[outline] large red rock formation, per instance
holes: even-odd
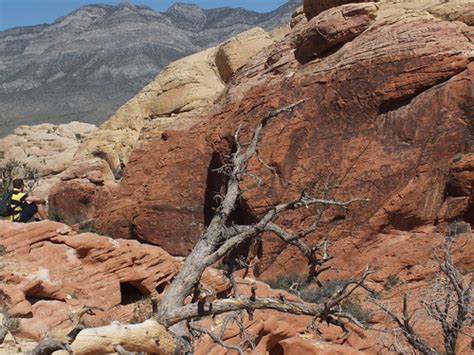
[[[2,248],[0,279],[0,294],[7,303],[10,314],[21,319],[19,335],[37,339],[47,333],[55,333],[71,324],[71,316],[84,305],[102,307],[104,311],[96,311],[96,316],[88,316],[84,319],[89,326],[99,326],[115,320],[127,322],[148,312],[147,305],[143,303],[142,297],[151,296],[159,298],[179,268],[180,260],[171,256],[158,247],[141,244],[137,241],[117,240],[91,233],[75,234],[68,226],[53,222],[43,222],[27,224],[0,222],[0,244]],[[438,266],[433,257],[433,250],[442,248],[443,237],[438,234],[425,232],[413,233],[402,232],[397,234],[380,235],[371,242],[357,245],[356,251],[351,244],[357,241],[347,239],[337,246],[348,253],[335,259],[335,264],[347,272],[328,274],[330,278],[345,278],[350,276],[350,270],[363,269],[368,262],[378,271],[370,277],[369,286],[382,294],[384,304],[390,304],[395,310],[400,308],[400,292],[410,292],[413,308],[416,303],[426,298],[426,280],[432,280]],[[256,353],[261,354],[274,351],[292,354],[297,350],[330,352],[337,351],[344,354],[379,353],[382,345],[379,333],[365,331],[349,325],[350,333],[346,340],[340,328],[318,323],[318,328],[323,335],[309,330],[310,317],[282,314],[272,311],[256,311],[252,320],[245,316],[245,327],[250,334],[256,337]],[[467,273],[472,266],[474,251],[469,244],[473,234],[462,234],[456,240],[453,248],[456,264],[462,273]],[[249,294],[254,286],[258,296],[277,297],[282,294],[291,301],[296,297],[281,290],[274,290],[250,276],[244,280],[237,278],[240,293]],[[202,282],[212,294],[217,294],[230,288],[221,271],[209,268],[204,275]],[[208,337],[196,342],[196,353],[224,354],[223,349],[215,345]],[[241,341],[236,324],[228,328],[224,335],[226,341],[237,344]],[[417,327],[417,331],[436,345],[441,345],[430,327]],[[222,323],[225,315],[204,320],[203,326],[216,330]],[[374,311],[371,324],[375,327],[387,327],[386,318]],[[459,343],[461,353],[469,344],[469,337],[461,335]],[[390,277],[397,277],[397,282],[391,290],[384,287]],[[429,321],[426,315],[420,314],[419,325]],[[370,307],[359,297],[362,307]]]
[[[338,240],[354,234],[368,236],[391,229],[407,231],[438,223],[438,213],[445,201],[451,163],[457,155],[471,152],[472,83],[474,50],[472,29],[464,23],[443,20],[416,6],[384,3],[364,4],[346,5],[323,12],[284,40],[262,51],[233,77],[225,95],[221,99],[219,112],[184,132],[171,130],[132,153],[123,181],[108,202],[98,210],[98,226],[114,237],[135,238],[162,246],[173,254],[186,255],[209,220],[225,179],[216,172],[233,143],[231,138],[238,123],[242,123],[246,132],[269,110],[306,98],[307,102],[290,114],[283,114],[266,128],[260,150],[261,156],[275,170],[271,172],[254,159],[249,169],[264,180],[264,187],[258,187],[250,176],[243,184],[247,190],[234,216],[236,222],[251,221],[270,205],[296,196],[304,189],[310,189],[325,176],[331,175],[336,186],[333,191],[337,198],[366,197],[372,201],[347,211],[335,211],[329,220],[328,234]],[[284,247],[278,242],[269,242],[266,248],[266,260],[260,265],[264,269],[277,260]],[[295,43],[297,53],[303,45],[305,53],[314,53],[307,64],[300,64],[294,57]],[[315,37],[318,26],[331,23],[330,37]],[[294,214],[285,223],[299,225],[306,215]],[[346,22],[331,22],[326,19],[345,13]],[[321,53],[321,41],[330,50]],[[353,22],[357,31],[351,32]]]

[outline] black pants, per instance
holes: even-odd
[[[38,209],[35,203],[25,203],[24,207],[20,213],[19,218],[14,222],[20,222],[25,223],[27,222],[37,213]]]

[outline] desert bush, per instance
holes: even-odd
[[[317,286],[311,286],[306,288],[301,292],[300,296],[304,301],[312,303],[322,303],[326,301],[330,297],[340,288],[345,284],[346,280],[332,280],[325,282],[323,282],[321,287]]]
[[[29,165],[27,163],[12,159],[0,166],[0,194],[2,194],[11,187],[11,184],[14,178],[20,177],[24,179],[25,185],[30,191],[36,183],[39,177],[39,173],[37,169],[33,168]]]
[[[3,316],[4,317],[3,324],[6,329],[11,333],[14,333],[18,331],[20,324],[19,318],[14,317],[13,318],[9,312],[8,307],[4,305],[3,305],[1,306],[0,307],[0,312]]]
[[[293,273],[286,274],[280,274],[276,278],[265,281],[273,288],[285,290],[298,296],[304,301],[309,303],[320,304],[325,302],[346,284],[349,280],[332,280],[324,282],[319,286],[314,283],[308,284],[303,276]],[[368,323],[372,315],[372,311],[364,308],[356,298],[350,298],[341,303],[341,308],[343,312],[350,314],[362,323]]]
[[[54,221],[61,222],[62,220],[61,215],[60,217],[59,211],[55,208],[50,206],[48,209],[48,219]]]
[[[305,289],[308,285],[304,277],[298,274],[294,273],[290,273],[286,274],[279,274],[276,278],[272,279],[266,281],[272,289],[279,289],[294,293],[296,290],[301,291]]]
[[[397,275],[389,275],[386,282],[385,281],[384,288],[387,292],[388,291],[391,289],[398,283],[399,279]]]
[[[358,300],[354,298],[351,298],[346,300],[341,303],[341,307],[343,311],[350,314],[362,323],[365,324],[369,323],[373,314],[373,312],[369,309],[363,307]]]
[[[94,233],[100,235],[105,235],[101,230],[97,228],[94,221],[90,221],[80,225],[79,229],[79,233],[85,233],[89,232],[90,233]]]
[[[464,221],[452,221],[448,226],[448,236],[454,236],[465,233],[471,232],[471,228],[470,224]]]

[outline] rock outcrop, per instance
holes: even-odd
[[[292,114],[275,120],[266,130],[260,151],[261,156],[274,172],[253,161],[249,170],[264,180],[264,188],[258,188],[250,177],[243,184],[246,191],[234,216],[236,222],[252,221],[266,208],[277,202],[293,198],[312,186],[324,176],[331,176],[336,187],[332,193],[338,198],[365,197],[371,201],[348,211],[335,211],[326,230],[332,238],[343,239],[349,235],[367,238],[381,231],[394,229],[408,231],[438,223],[438,213],[446,198],[444,191],[448,183],[451,163],[459,153],[464,154],[471,152],[472,83],[474,50],[472,28],[462,22],[444,20],[411,3],[346,4],[321,13],[291,35],[261,51],[233,77],[226,91],[209,117],[186,131],[169,130],[164,137],[151,140],[132,154],[124,178],[107,204],[99,209],[97,224],[104,230],[117,237],[140,239],[163,247],[173,254],[186,255],[212,215],[216,196],[221,190],[226,179],[215,172],[231,149],[233,132],[239,122],[247,133],[257,120],[269,110],[306,98],[306,103]],[[278,241],[268,241],[265,246],[266,256],[261,265],[263,271],[272,264],[285,265],[290,253]],[[314,37],[311,29],[342,13],[346,13],[347,22],[336,22],[327,30],[331,37]],[[298,63],[293,52],[320,45],[321,41],[329,49],[310,58],[306,64]],[[307,216],[294,214],[288,222],[298,226]],[[432,1],[423,6],[443,6],[442,2]],[[352,33],[351,20],[355,23],[356,32]],[[448,218],[468,218],[468,214]],[[359,18],[364,25],[359,27]]]
[[[304,0],[303,3],[304,12],[308,20],[310,20],[326,10],[337,7],[343,5],[353,3],[358,3],[367,2],[364,0]]]
[[[169,284],[179,268],[181,261],[159,248],[129,240],[117,240],[88,232],[80,233],[73,232],[69,226],[49,221],[26,224],[18,224],[0,221],[0,244],[2,248],[0,279],[0,294],[6,297],[10,315],[22,318],[21,323],[20,334],[37,340],[49,330],[70,324],[69,317],[73,311],[85,306],[99,307],[105,310],[89,320],[91,325],[107,324],[114,320],[129,322],[137,311],[135,303],[149,297],[159,297]],[[204,276],[203,282],[217,293],[227,290],[229,284],[218,270],[208,270]]]
[[[378,7],[373,3],[366,3],[360,6],[346,5],[328,10],[323,16],[315,17],[309,21],[309,22],[297,37],[295,45],[296,46],[295,55],[296,59],[303,64],[314,58],[319,57],[329,50],[349,42],[354,39],[369,28],[375,21],[378,11]]]
[[[31,168],[36,169],[38,173],[38,180],[33,189],[33,194],[43,197],[47,197],[51,188],[59,179],[58,175],[69,167],[71,161],[78,148],[88,136],[92,134],[98,127],[91,124],[76,122],[70,122],[72,123],[59,125],[45,124],[33,126],[20,126],[15,129],[14,133],[4,138],[0,139],[0,165],[4,165],[9,161],[14,160],[25,163]]]
[[[216,55],[216,63],[220,76],[225,83],[228,83],[230,79],[236,71],[246,64],[249,59],[250,58],[262,49],[274,43],[269,34],[260,28],[255,28],[240,34],[240,35],[229,40],[220,45]]]

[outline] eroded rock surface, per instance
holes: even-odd
[[[70,218],[95,219],[96,226],[116,240],[89,234],[75,235],[62,225],[49,223],[21,226],[3,223],[13,232],[5,234],[9,259],[23,255],[29,268],[26,275],[6,274],[2,291],[9,294],[18,312],[43,312],[55,319],[65,319],[70,302],[65,291],[73,287],[49,282],[58,266],[44,267],[47,253],[56,265],[61,258],[88,270],[88,263],[101,270],[114,293],[110,314],[125,317],[127,309],[117,303],[120,282],[156,295],[162,288],[156,276],[176,265],[176,259],[166,256],[165,267],[153,259],[139,255],[164,255],[160,248],[124,239],[131,238],[162,247],[173,255],[186,255],[211,219],[227,180],[218,170],[235,146],[233,138],[236,127],[242,123],[242,141],[246,142],[256,122],[270,110],[305,99],[293,112],[281,114],[265,127],[259,155],[270,169],[254,158],[249,165],[250,174],[242,183],[243,195],[230,221],[237,224],[250,223],[275,203],[296,198],[303,190],[317,194],[327,181],[334,186],[329,195],[339,199],[363,197],[371,200],[345,210],[332,209],[323,219],[323,228],[306,239],[311,244],[327,237],[331,242],[330,251],[335,257],[330,264],[343,271],[327,273],[323,279],[343,279],[359,273],[369,264],[376,270],[367,282],[393,308],[400,309],[400,294],[410,292],[410,309],[414,308],[428,297],[438,265],[434,255],[443,251],[446,233],[454,239],[454,260],[462,273],[469,276],[474,257],[472,248],[473,144],[472,136],[474,59],[473,31],[467,16],[449,17],[447,10],[454,4],[441,1],[397,2],[348,4],[322,12],[308,22],[300,21],[289,35],[253,55],[249,62],[237,71],[212,105],[207,103],[197,117],[191,118],[197,111],[180,112],[168,118],[169,125],[152,124],[155,118],[136,129],[143,138],[133,149],[123,148],[128,162],[119,177],[114,176],[115,163],[99,150],[89,168],[81,162],[63,174],[63,185],[57,184],[58,205]],[[259,335],[258,352],[381,353],[381,338],[373,345],[375,335],[354,329],[344,346],[338,343],[342,334],[340,330],[323,328],[325,340],[305,331],[308,319],[257,311],[246,327]],[[289,271],[304,272],[307,263],[295,249],[268,235],[263,235],[263,253],[251,254],[254,275],[264,280]],[[289,214],[278,221],[290,231],[310,223],[312,210]],[[425,316],[421,316],[417,331],[441,349],[441,338],[435,334],[436,324]],[[294,52],[321,43],[329,46],[298,61]],[[197,345],[205,353],[220,353],[207,339]],[[462,335],[458,350],[462,353],[470,351],[470,338]],[[225,339],[237,343],[240,339],[235,329],[230,329]],[[328,21],[353,8],[342,24]],[[385,324],[386,318],[374,313],[372,324]],[[257,295],[276,294],[259,284]],[[316,36],[315,26],[328,29],[325,36]],[[36,302],[34,297],[44,297],[46,289],[53,299]],[[363,26],[351,23],[362,12]],[[208,322],[210,327],[217,326],[222,319],[218,317]],[[91,281],[104,278],[91,271],[89,276]],[[260,187],[252,176],[259,176],[264,184]],[[181,125],[183,116],[189,118],[188,125]],[[466,5],[462,13],[468,15],[471,7]],[[81,277],[71,265],[71,275]],[[29,235],[20,233],[21,228],[27,228]],[[357,294],[355,300],[364,300],[363,295]],[[168,282],[172,277],[170,272],[164,279]],[[35,291],[30,298],[21,296]]]
[[[310,20],[326,10],[343,5],[351,3],[357,3],[366,2],[363,0],[304,0],[303,3],[304,12],[308,20]]]
[[[369,197],[370,202],[355,206],[348,211],[334,211],[324,232],[338,240],[354,234],[366,238],[381,231],[397,230],[408,231],[438,224],[438,211],[445,202],[451,164],[457,155],[471,153],[472,84],[474,51],[472,28],[462,22],[443,20],[425,10],[432,6],[443,6],[442,2],[432,1],[423,4],[401,3],[349,4],[323,12],[282,40],[262,50],[233,77],[227,89],[207,119],[184,132],[169,130],[164,137],[153,139],[132,154],[124,178],[105,206],[98,210],[98,225],[112,235],[124,238],[136,238],[161,246],[176,255],[186,255],[210,219],[216,204],[216,197],[223,189],[225,178],[216,172],[233,145],[232,137],[238,123],[242,123],[246,133],[269,110],[307,98],[306,102],[291,114],[283,114],[266,128],[260,151],[261,158],[275,170],[271,172],[256,160],[250,164],[250,171],[264,180],[263,188],[259,188],[250,176],[243,184],[246,191],[233,218],[236,224],[252,221],[272,204],[297,197],[303,189],[312,189],[318,181],[329,175],[337,187],[332,193],[336,198]],[[331,38],[338,39],[335,47],[301,65],[293,55],[299,44],[311,42],[313,23],[322,23],[348,9],[353,14],[363,13],[371,25],[358,27],[357,36],[346,36],[351,26],[330,25]],[[260,264],[262,272],[273,263],[286,266],[289,255],[278,257],[286,249],[279,241],[264,241],[265,257]],[[307,216],[303,213],[288,216],[287,225],[299,226]],[[449,220],[463,218],[472,223],[467,214],[449,216]]]
[[[49,221],[25,224],[19,224],[0,221],[0,243],[2,247],[0,278],[0,293],[6,298],[10,314],[21,318],[20,334],[31,338],[38,339],[51,329],[70,325],[69,316],[84,305],[103,308],[105,312],[99,312],[88,320],[90,325],[108,324],[114,319],[126,323],[138,314],[135,303],[149,297],[160,297],[178,270],[181,260],[171,256],[162,249],[130,240],[118,240],[87,232],[77,234],[66,225]],[[217,293],[227,289],[229,284],[218,270],[208,270],[204,276],[203,282]]]

